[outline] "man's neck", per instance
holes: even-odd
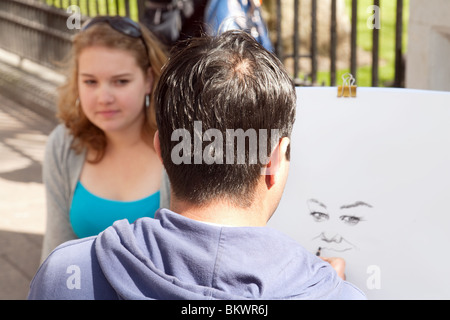
[[[262,207],[256,203],[254,203],[249,207],[243,208],[237,206],[226,200],[214,200],[208,204],[200,206],[191,204],[189,202],[177,200],[172,193],[171,200],[170,210],[183,216],[194,220],[222,225],[238,227],[249,226],[257,227],[266,225],[268,219],[267,219]]]

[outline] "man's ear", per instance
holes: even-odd
[[[261,174],[265,175],[265,179],[267,188],[269,189],[277,183],[285,168],[287,161],[286,154],[288,147],[290,143],[290,139],[288,137],[284,137],[279,140],[279,142],[272,152],[269,163],[263,168]]]
[[[160,143],[159,136],[159,131],[157,130],[154,135],[153,143],[155,151],[157,155],[161,162],[162,163],[163,163],[161,153]]]

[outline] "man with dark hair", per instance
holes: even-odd
[[[257,181],[261,179],[261,173],[271,150],[270,146],[272,138],[278,145],[278,136],[284,142],[280,145],[289,149],[289,138],[295,118],[296,95],[293,84],[280,62],[244,32],[231,31],[217,38],[199,38],[186,49],[173,56],[157,89],[156,108],[162,159],[170,179],[173,192],[177,199],[192,202],[199,206],[216,199],[226,200],[239,207],[248,207],[250,203],[261,204],[262,198],[255,203]],[[178,160],[177,150],[188,151]],[[213,159],[203,159],[205,151],[209,155],[213,153]],[[181,141],[174,139],[177,135],[182,137]]]
[[[126,220],[119,221],[98,236],[69,242],[58,247],[43,264],[32,282],[29,298],[74,299],[277,299],[365,299],[364,293],[339,277],[331,265],[307,251],[294,241],[265,225],[278,206],[288,174],[290,136],[295,117],[296,96],[293,84],[279,60],[244,32],[231,31],[214,38],[205,37],[193,39],[169,59],[155,93],[158,131],[154,139],[155,148],[162,160],[171,184],[171,209],[160,209],[155,215],[155,219],[143,218],[130,225]]]

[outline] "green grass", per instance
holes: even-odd
[[[125,0],[119,0],[117,6],[115,0],[98,0],[98,12],[96,6],[95,1],[80,0],[80,9],[82,14],[86,15],[90,12],[90,16],[103,15],[108,14],[107,10],[108,6],[111,10],[110,15],[117,15],[126,16],[125,4]],[[60,5],[60,0],[45,0],[46,3],[53,6],[61,8],[66,8],[73,4],[75,5],[78,2],[67,0],[61,0],[62,5]],[[130,0],[130,17],[137,22],[138,18],[137,0]]]
[[[379,31],[379,56],[380,60],[379,65],[379,85],[383,86],[394,79],[395,75],[395,40],[396,18],[396,7],[397,1],[391,0],[380,0],[380,15],[381,27]],[[358,0],[357,38],[357,46],[369,52],[372,52],[372,36],[373,30],[367,27],[367,21],[374,13],[367,8],[375,3],[373,0]],[[358,86],[372,86],[372,75],[371,66],[362,66],[357,68],[357,74],[355,76]],[[407,51],[409,11],[410,0],[404,0],[403,31],[403,53]],[[319,84],[324,83],[329,86],[330,80],[330,71],[319,71],[317,76]],[[337,85],[342,83],[341,75],[349,71],[349,67],[348,69],[338,71],[336,79]],[[345,0],[348,12],[348,16],[351,17],[351,0]]]

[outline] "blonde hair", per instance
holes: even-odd
[[[86,48],[94,46],[103,46],[109,48],[125,50],[133,54],[140,68],[146,76],[150,66],[153,78],[152,91],[150,95],[150,104],[145,113],[145,123],[142,129],[143,139],[149,138],[148,142],[152,147],[152,138],[157,129],[153,99],[153,94],[161,74],[161,70],[167,58],[165,48],[146,27],[140,24],[142,34],[142,38],[133,38],[113,29],[107,22],[100,22],[88,29],[77,34],[72,41],[72,51],[68,58],[67,77],[66,83],[59,88],[58,109],[57,116],[75,138],[72,147],[77,153],[81,153],[85,148],[95,151],[95,159],[87,161],[97,163],[102,160],[106,147],[106,137],[103,131],[88,120],[80,105],[78,86],[78,58],[81,52]],[[148,56],[143,41],[144,40],[148,49]]]

